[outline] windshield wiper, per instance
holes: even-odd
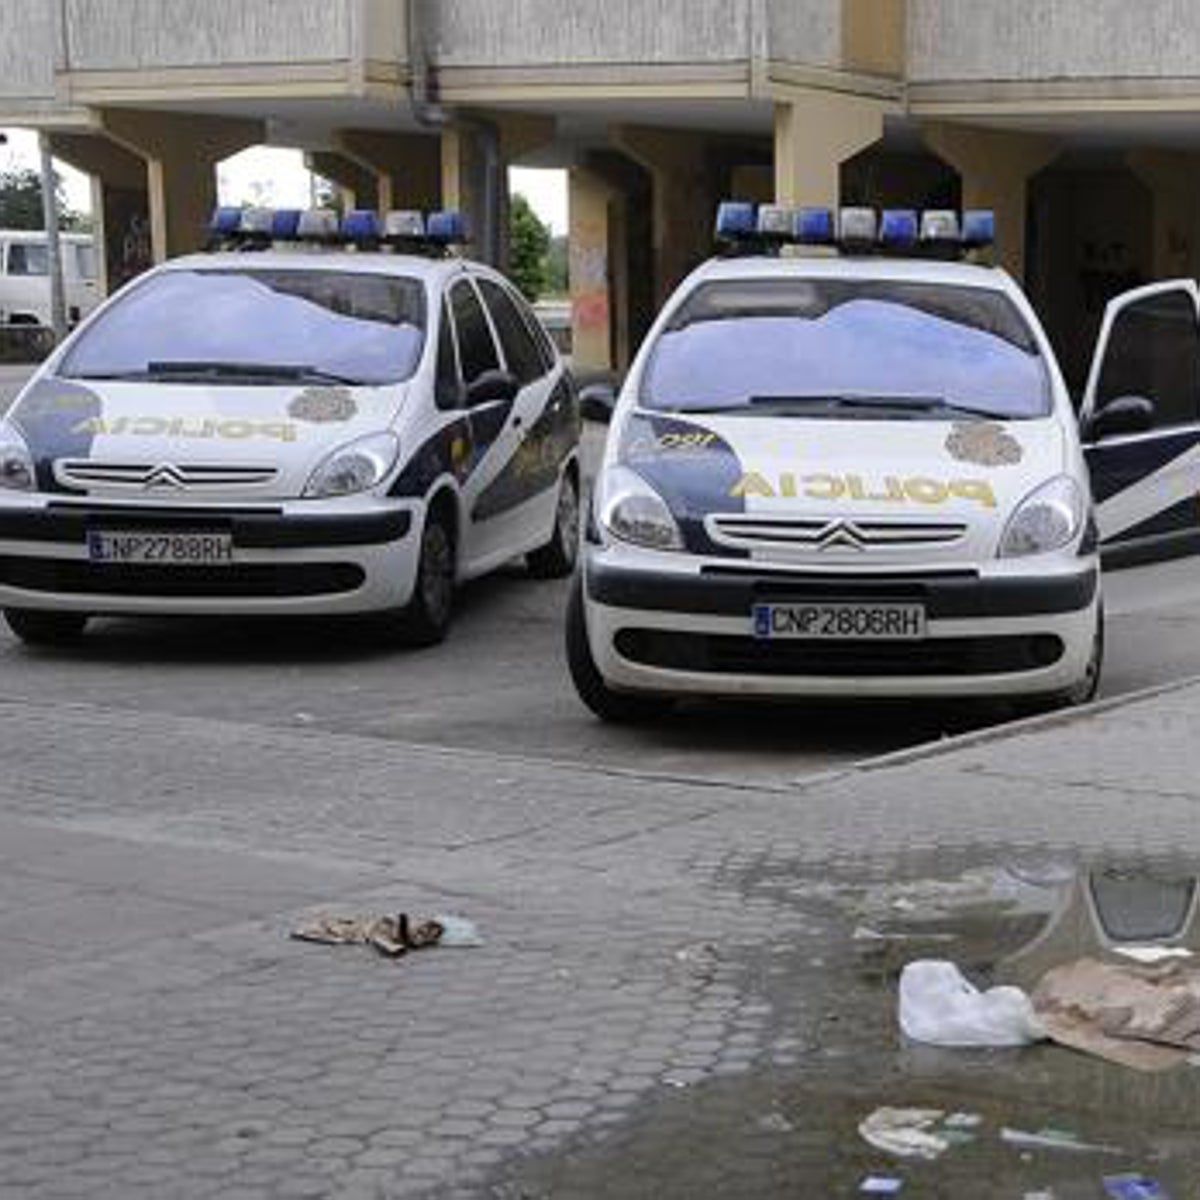
[[[231,378],[272,381],[331,383],[352,386],[362,385],[361,380],[327,371],[309,365],[295,364],[245,363],[239,362],[167,360],[149,362],[142,377],[173,377],[177,376]]]
[[[1005,419],[1007,414],[951,403],[941,397],[924,395],[847,393],[797,393],[793,394],[757,394],[748,396],[743,403],[708,407],[688,408],[680,411],[712,414],[770,408],[798,408],[810,412],[846,411],[897,412],[961,417],[973,419]]]

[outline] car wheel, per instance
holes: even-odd
[[[615,691],[607,686],[594,661],[588,640],[583,590],[582,572],[578,572],[572,586],[568,603],[565,638],[568,666],[572,681],[582,701],[597,716],[607,722],[625,724],[648,722],[666,715],[673,706],[670,700]]]
[[[67,612],[40,611],[6,608],[3,613],[5,620],[13,634],[26,644],[42,646],[62,645],[78,640],[84,632],[88,619],[87,615]]]
[[[432,646],[445,639],[452,621],[456,578],[454,537],[450,525],[441,511],[435,507],[428,513],[422,534],[419,565],[412,598],[402,612],[398,630],[400,638],[405,644],[415,646]]]
[[[534,578],[543,579],[565,578],[573,572],[578,561],[580,532],[580,510],[579,485],[574,471],[568,471],[563,478],[559,491],[554,531],[549,542],[525,556],[529,572]]]

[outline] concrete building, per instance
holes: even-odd
[[[153,259],[194,248],[214,200],[216,163],[258,142],[295,146],[361,205],[466,207],[473,220],[478,252],[503,262],[506,165],[552,165],[570,169],[573,320],[577,358],[587,365],[624,364],[663,295],[708,248],[713,208],[721,195],[817,203],[979,204],[999,210],[999,258],[1025,280],[1076,380],[1105,297],[1134,281],[1197,272],[1200,238],[1196,164],[1200,141],[1200,11],[1191,0],[723,0],[5,0],[0,7],[0,123],[50,130],[55,154],[93,176],[110,286]]]

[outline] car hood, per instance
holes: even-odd
[[[700,552],[828,563],[850,561],[861,564],[992,558],[1007,515],[1035,487],[1067,469],[1069,445],[1061,424],[1055,417],[1021,422],[900,420],[819,420],[757,416],[698,416],[686,418],[637,412],[629,417],[619,438],[617,458],[643,476],[664,498],[682,527],[688,546]],[[865,549],[879,550],[882,557],[865,557]]]
[[[40,490],[192,504],[202,499],[273,500],[299,497],[317,465],[336,447],[391,426],[405,398],[405,385],[363,388],[322,385],[249,386],[113,381],[77,382],[46,377],[31,384],[14,405],[8,419],[21,431],[35,460]]]

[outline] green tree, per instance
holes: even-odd
[[[559,235],[552,238],[547,258],[547,291],[549,295],[564,296],[569,293],[569,264],[568,241],[567,236]]]
[[[518,192],[512,196],[510,207],[510,274],[515,284],[530,302],[536,301],[546,288],[548,280],[547,260],[551,242],[551,229],[540,220],[524,196]]]
[[[39,230],[44,229],[44,219],[40,173],[29,168],[14,168],[0,173],[0,228]],[[61,228],[65,231],[81,230],[90,227],[87,217],[68,208],[61,178],[56,175],[56,200]]]

